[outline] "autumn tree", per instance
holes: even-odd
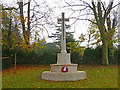
[[[107,42],[108,42],[106,34],[106,30],[107,30],[105,26],[105,21],[112,10],[114,8],[118,5],[118,4],[114,6],[113,5],[114,0],[111,1],[113,2],[109,2],[108,6],[106,7],[105,3],[100,0],[96,1],[95,0],[91,0],[91,3],[90,4],[85,1],[81,0],[78,2],[81,4],[76,3],[78,4],[71,4],[66,1],[66,3],[71,7],[69,8],[77,6],[75,7],[82,7],[82,9],[76,10],[72,8],[72,11],[75,12],[79,11],[80,14],[81,12],[87,10],[86,13],[82,14],[81,17],[82,15],[86,16],[84,15],[94,16],[96,22],[94,22],[90,19],[89,18],[81,19],[79,14],[78,17],[73,17],[71,18],[76,18],[78,20],[87,20],[97,25],[100,32],[100,34],[102,42],[102,63],[103,65],[107,65],[109,64],[108,57],[108,47]]]
[[[107,37],[108,43],[108,48],[113,48],[113,45],[115,42],[116,41],[114,36],[117,36],[115,34],[117,33],[115,29],[116,29],[116,17],[115,17],[112,19],[110,19],[110,16],[109,16],[106,21],[105,23],[107,24],[105,29],[108,29],[104,31],[107,31],[105,33]],[[88,48],[89,46],[90,45],[100,45],[101,40],[100,33],[100,32],[97,25],[91,22],[89,25],[88,29],[87,33],[88,31],[87,35],[88,33]],[[95,20],[93,19],[91,20],[95,22]]]
[[[2,21],[3,21],[1,26],[3,27],[1,28],[3,33],[2,34],[2,47],[4,51],[6,48],[7,51],[11,51],[16,48],[20,46],[23,42],[23,40],[19,32],[17,25],[17,23],[14,23],[13,18],[15,21],[16,17],[16,16],[13,11],[9,10],[10,11],[4,10],[4,9],[3,7],[2,14]],[[15,52],[15,56],[14,69],[14,73],[16,73],[16,61],[17,49]],[[11,55],[10,56],[11,58]]]
[[[112,46],[116,44],[114,44],[116,41],[115,37],[116,35],[114,34],[117,34],[116,29],[116,24],[117,26],[116,20],[117,22],[116,17],[115,15],[112,21],[111,17],[110,19],[110,14],[107,18],[107,30],[106,34],[108,42],[108,50],[111,55],[111,59],[112,58],[114,51],[114,46]]]
[[[17,17],[15,13],[17,13],[15,11],[10,9],[8,10],[6,10],[3,6],[2,15],[2,26],[1,24],[2,27],[1,28],[3,33],[2,34],[2,41],[3,49],[6,48],[12,49],[11,48],[13,47],[11,46],[18,45],[19,45],[23,43],[23,40],[19,31],[18,25],[16,19]]]
[[[71,37],[68,38],[67,36],[66,40],[67,38],[66,42],[67,40],[66,46],[67,44],[67,51],[68,49],[70,53],[71,53],[75,52],[79,54],[80,57],[82,57],[84,52],[85,46],[81,46],[81,45],[86,39],[84,34],[81,34],[79,38],[79,40],[76,40]]]
[[[116,41],[117,32],[116,31],[116,16],[114,15],[113,17],[112,14],[111,14],[106,18],[108,19],[104,22],[107,24],[105,29],[108,29],[104,31],[107,31],[105,32],[108,42],[107,40],[108,46],[108,50],[111,57],[111,59],[114,53],[114,48]],[[91,22],[89,25],[88,30],[88,38],[89,36],[88,41],[88,48],[89,46],[90,45],[100,45],[101,39],[99,30],[97,25]],[[112,20],[110,17],[110,16],[114,18]],[[95,20],[93,19],[91,20],[95,22]]]
[[[108,57],[108,51],[107,38],[105,32],[106,32],[105,29],[106,31],[105,26],[105,21],[107,17],[112,9],[113,5],[113,2],[110,2],[107,8],[105,9],[104,5],[102,4],[101,0],[100,0],[97,2],[97,6],[96,7],[95,5],[95,1],[92,0],[92,5],[91,10],[93,11],[95,19],[97,23],[95,24],[97,24],[100,31],[100,33],[102,41],[102,64],[104,65],[108,65],[109,64]],[[104,13],[102,13],[103,11],[101,10],[104,10]],[[97,7],[97,10],[96,8]]]
[[[100,45],[101,39],[99,30],[97,25],[91,22],[89,25],[87,32],[88,39],[87,40],[88,44],[87,45],[88,48],[92,47],[94,45]],[[93,19],[91,20],[95,22],[95,20]]]

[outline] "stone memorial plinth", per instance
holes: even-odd
[[[44,71],[42,74],[42,79],[48,80],[59,81],[70,81],[79,80],[87,78],[86,76],[86,72],[82,71],[77,71],[77,64],[66,64],[68,65],[64,64],[50,64],[51,67],[51,71]],[[62,73],[61,68],[65,66],[68,67],[68,72],[63,72]]]
[[[64,21],[69,21],[69,20],[64,18],[64,13],[62,13],[62,19],[58,19],[58,21],[62,21],[62,30],[61,45],[61,53],[58,53],[57,58],[57,64],[50,64],[51,68],[51,71],[44,71],[42,74],[42,79],[48,80],[59,81],[70,81],[79,80],[87,78],[86,76],[86,72],[82,71],[77,71],[77,68],[78,64],[71,64],[70,55],[70,53],[67,53],[66,48],[66,38],[65,25]]]

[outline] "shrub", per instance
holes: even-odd
[[[95,54],[94,56],[95,52],[94,49],[88,48],[86,48],[83,55],[82,60],[82,64],[93,64],[95,59]]]
[[[101,62],[102,58],[102,47],[100,46],[96,47],[95,49],[87,48],[85,50],[82,60],[82,64],[89,64],[87,65],[96,64],[101,64],[102,60]]]
[[[97,46],[94,50],[94,57],[95,57],[93,61],[97,64],[101,64],[102,62],[102,46]]]
[[[4,70],[9,68],[13,65],[12,64],[11,58],[4,58],[6,59],[2,59],[2,70]]]
[[[78,53],[74,52],[72,52],[71,55],[71,63],[81,64],[81,60],[82,56],[81,58]]]
[[[39,60],[40,60],[40,64],[51,64],[56,63],[56,59],[57,53],[47,50],[45,51],[44,52],[40,57]]]
[[[98,46],[94,49],[88,48],[86,48],[82,59],[82,64],[101,64],[102,62],[102,46]],[[108,54],[109,64],[118,64],[118,54],[120,50],[117,49],[116,48],[112,57],[111,54],[108,50]]]
[[[119,49],[115,49],[114,52],[112,59],[110,55],[109,59],[109,63],[112,64],[118,64],[119,54],[120,56],[120,50]]]

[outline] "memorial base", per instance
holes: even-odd
[[[42,79],[56,81],[71,81],[85,79],[87,78],[86,73],[87,72],[81,71],[77,71],[77,64],[67,64],[69,65],[61,64],[63,65],[57,64],[50,64],[51,68],[51,71],[44,71],[42,74]],[[69,69],[68,70],[67,72],[62,72],[61,69],[63,67],[65,66]]]
[[[71,81],[85,79],[86,77],[86,72],[82,71],[72,72],[65,72],[67,73],[60,72],[56,72],[46,71],[42,73],[42,79],[56,81]]]

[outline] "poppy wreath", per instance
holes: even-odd
[[[68,67],[64,66],[61,68],[62,73],[63,72],[68,72]]]

